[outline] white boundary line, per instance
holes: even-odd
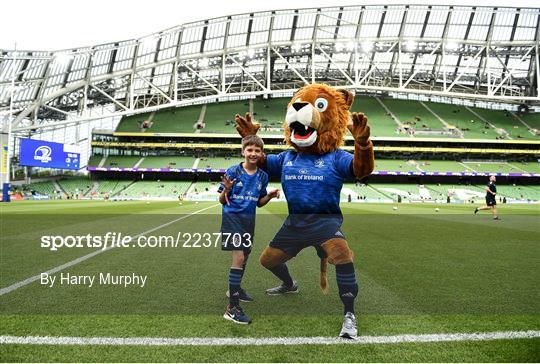
[[[255,338],[213,338],[187,337],[181,338],[139,337],[124,338],[106,337],[78,337],[22,336],[0,336],[0,344],[47,345],[98,345],[121,346],[236,346],[301,345],[377,344],[423,343],[442,342],[473,341],[508,340],[517,339],[531,339],[540,337],[540,331],[515,331],[472,333],[421,334],[417,335],[410,334],[389,336],[361,336],[354,340],[343,339],[336,337],[277,337]]]
[[[82,262],[87,260],[95,256],[115,248],[115,246],[104,249],[100,249],[53,268],[43,273],[51,275]],[[133,237],[134,238],[140,237],[187,218],[191,216],[214,207],[219,206],[216,204],[211,206],[201,209],[171,221],[148,230],[138,234]],[[4,295],[29,284],[40,279],[41,277],[41,273],[31,277],[13,284],[4,288],[0,289],[0,296]]]

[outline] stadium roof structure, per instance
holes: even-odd
[[[459,98],[534,105],[540,105],[539,63],[540,8],[529,8],[419,5],[361,6],[279,10],[227,16],[185,24],[141,38],[61,51],[2,51],[0,61],[0,113],[6,121],[11,107],[13,131],[19,133],[75,124],[104,117],[103,113],[88,111],[108,104],[108,114],[124,115],[192,104],[247,98],[257,96],[290,96],[293,91],[308,83],[322,82],[360,92],[377,93],[415,94],[441,98]]]

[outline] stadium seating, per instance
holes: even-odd
[[[107,194],[111,197],[131,184],[134,181],[128,180],[100,180],[98,183],[98,187],[96,191],[98,196],[102,196],[103,194]]]
[[[357,96],[351,110],[365,113],[370,121],[372,136],[379,137],[406,137],[407,135],[397,133],[398,125],[382,106],[381,102],[403,123],[412,123],[418,137],[452,137],[446,131],[446,126],[439,118],[451,126],[459,128],[467,139],[494,139],[509,136],[514,139],[539,139],[540,135],[534,135],[514,114],[501,110],[490,110],[479,108],[468,108],[464,106],[429,102],[424,102],[431,112],[418,101],[371,97],[365,96]],[[249,103],[253,104],[254,119],[261,123],[261,135],[281,135],[283,123],[289,98],[278,98],[274,99],[262,99],[244,100],[203,105],[197,105],[123,117],[115,131],[131,132],[212,133],[236,134],[233,120],[236,113],[243,115],[250,110]],[[540,113],[531,113],[520,117],[526,124],[540,131]],[[197,131],[193,125],[202,117],[205,127]],[[149,121],[148,128],[142,128],[143,121]],[[497,129],[505,130],[500,134]],[[433,115],[432,110],[437,116]]]
[[[398,131],[398,125],[374,97],[359,96],[355,98],[351,111],[356,112],[361,112],[368,116],[372,136],[377,137],[395,137],[399,136]]]
[[[465,138],[474,139],[495,139],[499,134],[491,127],[482,121],[475,115],[468,110],[465,106],[437,103],[426,103],[426,105],[450,125],[456,127],[461,130]]]
[[[504,197],[521,200],[532,200],[536,201],[540,200],[540,189],[536,186],[517,186],[501,185],[497,185],[497,193],[498,197]],[[479,186],[482,190],[485,189],[485,186]]]
[[[260,134],[264,135],[279,134],[283,133],[283,125],[286,113],[286,104],[285,99],[277,98],[279,99],[257,99],[253,100],[254,119],[261,124]]]
[[[123,168],[127,168],[134,167],[136,164],[143,157],[139,156],[113,156],[109,155],[106,159],[104,165],[103,163],[103,167]]]
[[[494,127],[505,131],[507,136],[513,139],[528,138],[532,137],[527,128],[511,113],[501,110],[490,110],[486,109],[476,108],[474,111],[484,119],[494,126]]]
[[[82,177],[73,177],[71,178],[61,179],[57,181],[61,187],[67,194],[75,196],[83,196],[87,194],[91,190],[92,186],[92,182],[90,179]]]
[[[416,162],[412,161],[400,160],[386,160],[376,159],[375,164],[375,171],[401,171],[405,172],[412,171],[420,171],[416,167]]]
[[[151,121],[151,126],[145,131],[152,132],[161,132],[184,133],[192,133],[197,130],[193,127],[199,119],[201,113],[202,107],[201,105],[195,105],[182,108],[176,108],[167,110],[160,112],[156,112]]]
[[[40,182],[37,182],[28,184],[23,186],[23,189],[27,191],[35,191],[35,193],[45,195],[52,196],[54,195],[56,190],[54,185],[52,181],[44,181]]]
[[[463,165],[467,166],[468,168],[477,172],[494,173],[521,173],[525,171],[512,163],[500,162],[463,162]]]
[[[145,157],[138,167],[143,168],[192,168],[195,161],[194,157],[168,156],[148,156],[150,157]]]
[[[89,159],[87,165],[90,166],[99,166],[99,164],[103,158],[103,156],[99,155],[91,155]]]
[[[535,129],[537,133],[536,136],[540,136],[540,113],[531,113],[524,115],[520,116],[520,119],[524,121],[530,128]]]
[[[418,166],[418,170],[426,172],[473,172],[467,168],[459,162],[455,161],[450,161],[428,160],[424,160],[422,161],[416,161],[416,165]]]
[[[206,106],[206,110],[204,118],[205,128],[201,130],[201,133],[220,133],[237,134],[235,127],[234,118],[237,113],[243,115],[249,111],[249,100],[241,100],[243,101],[227,102],[216,104],[209,104]]]
[[[232,166],[238,164],[245,159],[238,157],[217,157],[211,158],[201,157],[199,163],[198,168],[214,168],[227,169]]]
[[[141,114],[121,117],[122,118],[116,129],[117,132],[141,132],[142,128],[142,125],[144,121],[149,119],[151,113],[145,113]]]
[[[169,198],[176,198],[184,194],[192,183],[188,181],[138,181],[126,187],[126,189],[115,195],[115,197],[144,198],[148,197]]]
[[[472,172],[495,173],[540,173],[540,163],[534,162],[518,162],[466,161],[462,162],[456,161],[428,160],[392,160],[376,159],[375,171],[431,172]]]
[[[351,202],[359,201],[374,202],[386,202],[390,200],[390,197],[384,194],[370,186],[365,184],[360,184],[346,183],[343,187],[341,194],[342,199],[348,200],[348,195],[351,194]]]
[[[382,99],[383,102],[400,121],[401,123],[411,125],[417,133],[414,135],[420,135],[432,137],[448,137],[448,135],[444,134],[445,128],[443,124],[430,112],[418,102],[405,100],[389,99]],[[429,135],[421,134],[425,132],[429,132]]]

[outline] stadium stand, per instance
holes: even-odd
[[[152,113],[144,113],[128,116],[124,116],[121,120],[116,129],[117,132],[140,132],[142,128],[144,121],[149,119],[149,118]]]
[[[51,196],[55,195],[56,190],[52,181],[43,181],[41,182],[37,182],[24,185],[23,186],[23,190],[28,191],[33,191],[38,194],[46,195]]]
[[[274,99],[257,99],[253,100],[254,119],[261,124],[260,135],[271,134],[283,134],[283,124],[285,119],[286,111],[287,99],[279,98]]]
[[[142,157],[140,156],[115,156],[109,155],[106,159],[104,164],[103,167],[111,167],[126,168],[133,167],[140,161]]]
[[[410,124],[415,130],[415,137],[458,137],[448,130],[448,126],[458,128],[465,138],[474,139],[486,139],[509,138],[518,139],[539,139],[540,135],[534,135],[524,123],[540,131],[540,113],[532,113],[520,116],[521,120],[513,113],[502,110],[493,110],[432,102],[371,97],[358,95],[355,100],[351,111],[365,113],[370,121],[372,137],[405,137],[409,135],[398,132],[399,125],[385,109],[383,105],[403,124]],[[236,134],[233,120],[236,113],[244,114],[250,110],[249,103],[253,103],[254,119],[261,123],[261,135],[282,135],[283,131],[282,127],[289,98],[244,100],[211,104],[204,106],[198,105],[164,110],[152,113],[123,117],[115,131],[120,132],[202,133],[217,133]],[[195,124],[202,115],[203,128],[196,130]],[[145,120],[151,120],[147,129],[140,128]]]
[[[524,115],[520,115],[519,118],[528,125],[529,128],[534,130],[535,131],[531,133],[536,135],[536,137],[540,137],[540,113],[536,112],[538,113],[529,113]]]
[[[74,177],[72,178],[61,179],[57,181],[57,182],[66,193],[75,197],[77,194],[77,197],[83,196],[87,194],[91,190],[92,186],[92,182],[90,179],[81,177]]]
[[[470,170],[459,162],[457,161],[452,161],[430,160],[423,160],[421,161],[415,161],[419,171],[420,170],[426,172],[469,172]]]
[[[365,201],[368,202],[387,202],[391,199],[386,195],[366,184],[354,183],[346,183],[343,187],[341,194],[342,199],[348,200],[348,195],[351,194],[351,202]]]
[[[87,165],[90,166],[99,166],[99,164],[103,158],[103,156],[99,155],[91,155],[89,159]]]
[[[448,137],[443,124],[430,112],[418,102],[414,101],[391,99],[384,99],[383,102],[400,121],[402,124],[411,126],[415,131],[415,135],[419,135],[433,137]]]
[[[368,116],[372,134],[372,136],[377,137],[387,136],[394,137],[399,136],[398,131],[398,125],[380,104],[375,97],[356,96],[351,111],[356,112],[361,112]]]
[[[464,106],[430,102],[425,104],[438,115],[445,120],[448,124],[457,128],[462,132],[465,138],[474,139],[496,139],[499,135],[494,129],[481,120]]]
[[[207,157],[201,157],[199,163],[198,168],[214,168],[227,169],[232,166],[240,163],[244,160],[239,157],[215,157],[211,158]]]
[[[130,180],[100,180],[98,183],[98,187],[96,191],[97,196],[101,196],[107,193],[110,197],[126,188],[134,181]]]
[[[192,133],[196,131],[196,124],[201,114],[202,106],[198,105],[181,108],[177,108],[166,110],[162,112],[157,112],[151,122],[150,127],[146,130],[149,132],[161,132],[184,133]]]
[[[479,108],[475,108],[474,112],[480,116],[491,125],[494,126],[496,131],[500,131],[499,134],[502,137],[512,139],[516,139],[531,138],[532,136],[524,125],[510,112],[502,110],[492,110]]]
[[[238,113],[242,115],[249,111],[249,100],[242,100],[244,101],[227,102],[216,104],[209,104],[206,106],[206,110],[204,118],[205,128],[200,131],[203,133],[237,133],[235,129],[234,117]]]
[[[115,197],[143,198],[147,197],[168,198],[176,198],[184,194],[192,183],[188,181],[161,181],[138,181],[130,185],[124,190],[116,194]]]
[[[400,160],[385,160],[377,159],[375,162],[375,171],[401,171],[405,172],[412,171],[419,171],[416,167],[416,162],[412,161]]]
[[[147,156],[149,157],[144,157],[143,161],[137,167],[144,168],[192,168],[196,158],[192,157],[176,156]]]

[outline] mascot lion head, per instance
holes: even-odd
[[[284,125],[286,142],[299,152],[318,154],[324,154],[338,149],[344,142],[344,138],[350,118],[350,109],[354,98],[352,93],[346,90],[339,89],[323,84],[310,84],[297,91],[288,105],[285,124]]]

